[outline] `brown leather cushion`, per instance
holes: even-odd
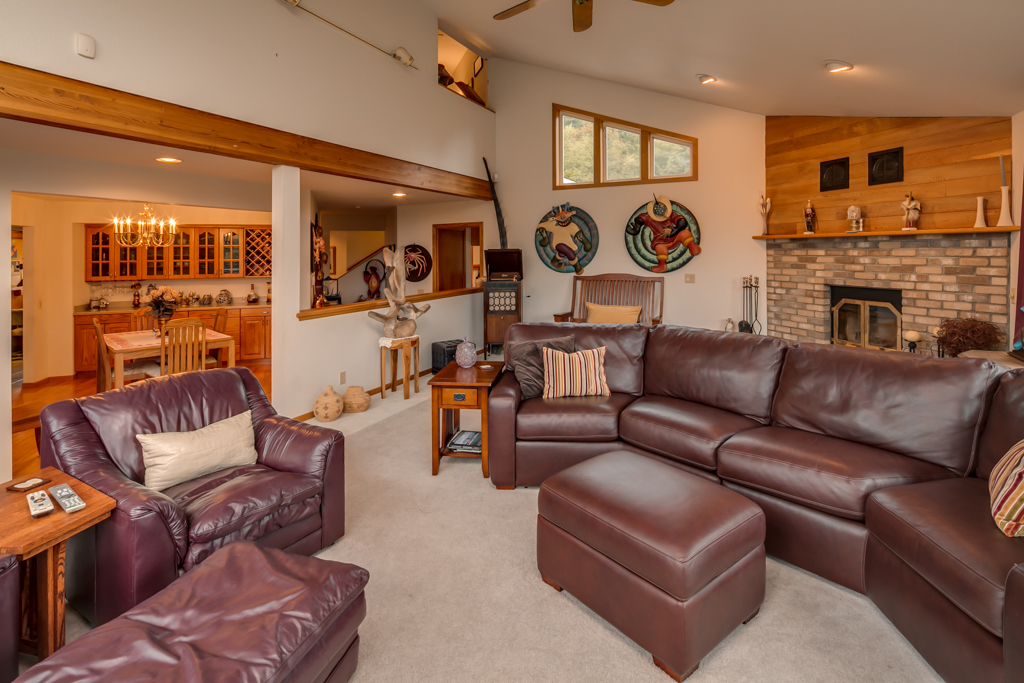
[[[228,368],[157,378],[126,386],[122,389],[76,400],[89,422],[100,437],[111,459],[128,478],[143,484],[145,470],[141,446],[135,438],[137,434],[193,431],[249,410],[245,386],[238,375]]]
[[[995,465],[1016,443],[1024,439],[1024,369],[1017,369],[1004,374],[992,399],[985,427],[980,441],[976,476],[987,479]]]
[[[369,572],[354,565],[304,557],[247,543],[235,543],[217,552],[201,566],[181,577],[161,592],[112,621],[89,632],[30,669],[22,680],[38,683],[112,683],[124,681],[158,681],[174,683],[193,681],[257,681],[275,683],[325,680],[325,672],[310,672],[304,667],[307,657],[319,657],[322,643],[353,642],[366,611],[364,592]]]
[[[874,536],[952,602],[996,636],[1002,637],[1006,578],[1015,565],[1024,562],[1024,539],[1005,537],[993,522],[989,507],[989,495],[986,480],[970,477],[886,489],[871,495],[867,507],[867,527]]]
[[[810,344],[791,347],[787,352],[773,406],[773,424],[823,434],[905,455],[951,469],[961,475],[973,469],[975,445],[987,403],[1002,371],[993,362],[974,359],[939,359],[919,355]]]
[[[926,462],[887,451],[814,433],[778,427],[763,427],[742,432],[729,439],[718,451],[718,475],[724,479],[838,516],[854,520],[863,520],[866,500],[871,493],[881,488],[954,477],[949,470]]]
[[[662,395],[711,406],[749,417],[765,424],[769,423],[773,396],[788,346],[781,340],[765,336],[670,326],[656,326],[650,330],[645,356],[644,395]]]
[[[712,580],[765,542],[765,516],[758,506],[737,493],[649,457],[620,451],[600,455],[555,474],[542,484],[538,502],[540,516],[680,600],[691,598]]]
[[[662,396],[647,395],[637,400],[622,411],[619,422],[619,435],[624,441],[661,455],[708,469],[715,469],[717,465],[717,452],[720,445],[736,433],[761,426],[759,422],[730,412],[698,403]]]
[[[521,440],[574,441],[588,442],[617,440],[619,417],[623,409],[635,400],[634,396],[613,392],[608,396],[568,397],[553,399],[535,398],[521,402],[516,417],[516,438]]]
[[[647,328],[642,325],[598,325],[555,323],[518,323],[511,326],[506,335],[506,342],[514,342],[552,338],[575,335],[575,350],[595,349],[606,346],[605,366],[606,378],[611,392],[638,396],[643,395],[644,355],[647,338]]]
[[[173,487],[166,491],[184,511],[189,527],[189,550],[182,567],[188,571],[223,544],[214,543],[231,535],[231,540],[256,540],[278,529],[318,513],[322,481],[311,475],[278,472],[260,465],[233,468]]]
[[[519,384],[523,399],[535,398],[542,395],[544,388],[544,362],[542,348],[551,348],[566,353],[573,353],[575,349],[575,340],[573,334],[568,336],[550,339],[522,342],[508,342],[505,346],[506,365],[504,369],[513,371]]]

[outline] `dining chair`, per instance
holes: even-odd
[[[154,326],[154,320],[149,314],[151,308],[139,308],[131,313],[131,331],[153,330]]]
[[[161,338],[160,370],[162,375],[166,375],[205,370],[206,346],[206,325],[202,320],[195,318],[182,318],[175,320],[170,320],[163,325],[164,334]]]
[[[107,345],[104,339],[102,327],[98,318],[92,318],[97,342],[97,394],[113,389],[113,370]],[[159,363],[151,361],[137,361],[125,365],[124,378],[125,384],[153,377],[159,377],[161,372]]]
[[[228,313],[226,308],[217,308],[216,315],[212,329],[217,332],[224,333],[226,329]],[[221,367],[224,351],[221,349],[213,349],[206,355],[205,362],[207,368]]]

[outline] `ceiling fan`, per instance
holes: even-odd
[[[592,24],[594,0],[569,0],[572,4],[573,20],[573,26],[574,32],[581,32],[590,28]],[[526,0],[498,14],[494,15],[494,19],[499,20],[507,19],[542,3],[547,0]],[[667,6],[675,0],[635,0],[633,1],[660,6]]]

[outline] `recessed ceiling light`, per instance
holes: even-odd
[[[156,159],[156,161],[164,163],[172,164],[181,163],[180,159],[169,157],[161,157]]]
[[[396,197],[402,197],[406,196],[406,193],[401,192],[400,192],[393,193],[393,196]]]
[[[824,62],[825,68],[831,73],[838,73],[852,70],[854,68],[852,64],[846,62],[835,60],[828,60]]]
[[[696,76],[701,84],[708,84],[716,82],[718,78],[705,74],[699,74]]]

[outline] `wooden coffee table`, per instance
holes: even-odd
[[[21,650],[43,660],[65,644],[65,555],[67,539],[109,517],[116,504],[115,500],[53,467],[47,467],[28,476],[24,476],[0,485],[0,553],[15,555],[20,562],[27,562],[22,589]],[[46,478],[52,480],[34,491],[45,490],[63,483],[69,484],[87,505],[84,509],[70,514],[65,512],[51,496],[55,510],[48,515],[37,519],[31,517],[25,494],[7,491],[6,486],[35,477]]]
[[[500,376],[504,364],[500,362],[477,362],[473,368],[461,368],[453,360],[427,383],[431,387],[432,421],[432,475],[438,475],[441,456],[472,458],[481,457],[483,478],[489,477],[488,451],[487,401],[490,389]],[[481,410],[482,452],[478,454],[448,450],[446,445],[459,429],[459,412],[466,409]],[[481,369],[481,365],[491,365],[491,370]]]

